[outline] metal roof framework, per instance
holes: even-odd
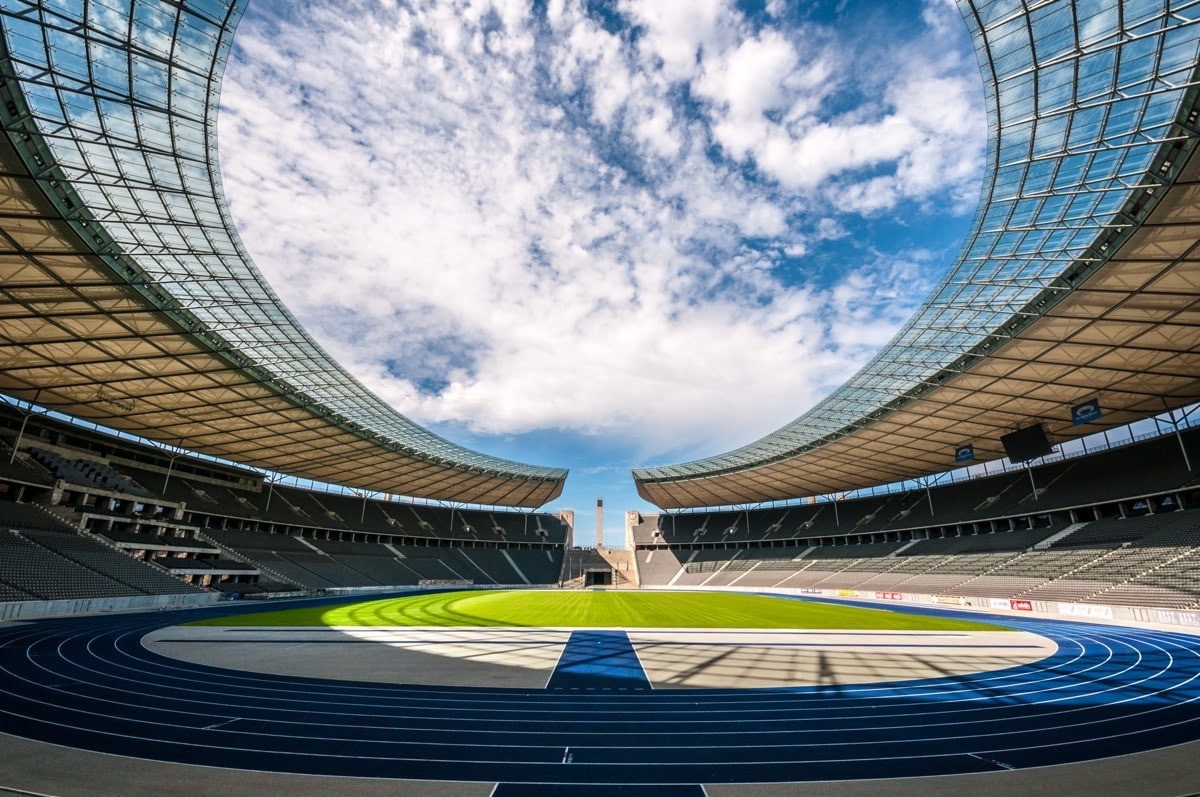
[[[961,2],[983,73],[989,117],[988,173],[976,219],[957,261],[908,324],[858,373],[809,411],[766,437],[730,452],[687,463],[634,470],[639,494],[663,508],[734,505],[845,491],[937,473],[954,467],[954,448],[971,441],[978,462],[1001,457],[1000,436],[1028,423],[1043,422],[1056,440],[1077,437],[1188,404],[1200,398],[1200,183],[1197,74],[1200,3],[1163,0]],[[1072,405],[1098,396],[1105,415],[1094,423],[1074,425],[1068,416]]]
[[[248,257],[228,215],[217,165],[215,129],[221,76],[243,0],[0,0],[0,309],[0,391],[134,434],[254,466],[357,488],[449,501],[504,506],[539,506],[561,494],[566,470],[522,464],[474,452],[443,439],[398,413],[339,366],[290,314]]]

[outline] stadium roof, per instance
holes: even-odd
[[[1000,435],[1040,420],[1057,440],[1083,435],[1193,402],[1200,393],[1200,159],[1193,156],[1198,139],[1197,72],[1200,4],[1104,2],[961,2],[974,39],[989,102],[989,164],[982,201],[961,255],[911,321],[855,376],[805,414],[773,433],[734,451],[696,461],[633,471],[640,495],[664,508],[728,505],[833,493],[940,472],[953,467],[955,447],[971,442],[978,462],[1001,456]],[[1070,406],[1097,397],[1105,414],[1094,423],[1072,424]]]
[[[220,78],[243,2],[129,0],[114,4],[5,0],[0,3],[0,129],[0,352],[0,390],[111,427],[250,465],[354,487],[436,499],[498,505],[539,506],[560,494],[567,471],[516,463],[471,451],[443,439],[397,413],[338,365],[290,315],[247,255],[234,229],[223,198],[216,156],[216,116]]]

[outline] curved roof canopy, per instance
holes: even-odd
[[[731,452],[687,463],[634,470],[640,495],[664,508],[728,505],[839,492],[952,469],[957,445],[973,441],[977,461],[1001,456],[1000,435],[1039,420],[1059,439],[1086,434],[1195,401],[1200,395],[1200,192],[1200,158],[1191,158],[1197,143],[1197,65],[1200,7],[1161,0],[1023,3],[959,1],[977,50],[988,99],[989,159],[983,198],[959,258],[908,324],[856,375],[801,417],[763,438]],[[1074,425],[1069,418],[1072,404],[1099,397],[1105,415],[1095,423]]]
[[[560,494],[567,471],[516,463],[467,450],[432,433],[396,412],[344,370],[310,337],[279,300],[247,255],[228,216],[217,168],[215,130],[219,85],[233,32],[245,3],[214,0],[92,2],[0,0],[0,170],[0,390],[135,434],[287,474],[411,496],[497,505],[538,506]]]

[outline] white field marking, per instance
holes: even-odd
[[[1085,654],[1084,648],[1076,640],[1075,644],[1079,649],[1073,658],[1068,661],[1062,662],[1052,667],[1043,668],[1041,672],[1043,675],[1058,669],[1069,671],[1070,666]],[[998,681],[1018,677],[1021,673],[1014,673],[1008,676],[999,676],[994,679],[989,679],[989,681]],[[271,679],[253,678],[235,679],[236,680],[245,680],[254,683],[260,683],[265,680],[269,682]],[[454,698],[447,698],[442,702],[470,702],[470,699],[462,700],[457,700]],[[855,693],[869,693],[872,689],[857,688]],[[209,695],[209,700],[205,703],[211,703],[211,691],[206,689],[205,694]],[[1048,680],[1057,680],[1065,676],[1054,676]],[[355,693],[356,689],[350,688],[346,690],[350,693]],[[280,692],[285,690],[269,689],[266,691],[273,691]],[[969,694],[974,694],[970,689],[963,689]],[[1044,684],[1047,679],[1043,678],[1038,682]],[[142,661],[135,656],[132,656],[133,660]],[[188,671],[189,675],[188,680],[190,684],[191,672]],[[761,702],[756,701],[755,705],[761,705]],[[159,669],[162,669],[162,665],[158,665]],[[175,669],[185,670],[185,668],[177,668]],[[539,703],[535,699],[532,703]],[[970,700],[976,699],[973,697],[967,699]],[[129,635],[122,635],[123,638]],[[129,668],[123,668],[128,670]]]
[[[211,705],[211,686],[209,689],[204,691],[204,694],[209,698],[204,701],[189,701],[192,702],[203,702],[207,705]],[[1079,659],[1084,652],[1081,647],[1080,651],[1072,661]],[[118,641],[119,641],[132,634],[122,634]],[[203,694],[198,692],[200,690],[187,690],[181,691],[196,691],[197,694]],[[122,669],[131,670],[130,667],[122,667]],[[1055,676],[1054,680],[1061,677],[1067,677],[1065,676]],[[135,657],[129,657],[135,660],[140,660]],[[125,679],[125,681],[133,681],[133,679]],[[752,711],[752,709],[744,709],[744,711]],[[128,655],[123,652],[125,651],[119,651],[123,654]],[[187,682],[191,683],[191,679]],[[140,684],[140,681],[136,682]],[[327,700],[322,702],[328,702]],[[117,666],[122,666],[120,665],[114,665]],[[140,672],[139,670],[135,672]],[[1078,645],[1078,642],[1075,643]],[[1050,670],[1052,669],[1047,669]]]
[[[716,630],[682,631],[650,631],[629,631],[639,661],[654,687],[757,688],[809,685],[822,682],[817,670],[824,665],[836,682],[843,686],[875,682],[890,682],[990,672],[1041,661],[1059,650],[1053,640],[1026,632],[907,632],[878,635],[871,632],[762,630],[738,631]],[[942,669],[927,663],[930,656],[944,657]]]
[[[886,645],[888,654],[906,658],[954,651],[962,662],[953,674],[982,672],[1035,661],[1051,655],[1058,649],[1051,640],[1024,632],[889,632],[885,635],[868,632],[859,633],[804,630],[741,631],[704,629],[684,631],[627,631],[638,664],[647,675],[677,666],[693,650],[698,661],[709,658],[714,647],[775,650],[775,656],[790,655],[797,659],[813,655],[819,650],[854,651],[865,645],[875,649]],[[430,655],[473,660],[479,663],[548,671],[545,688],[561,660],[562,647],[551,663],[550,650],[556,645],[567,645],[568,632],[509,628],[455,628],[363,627],[348,626],[326,629],[321,638],[375,641],[394,647]],[[856,681],[888,681],[906,678],[917,679],[937,675],[926,671],[910,672],[911,667],[898,664],[875,677]],[[787,678],[775,683],[702,683],[706,686],[748,687],[792,684]],[[263,633],[267,639],[289,639],[290,631],[274,628]],[[326,664],[321,664],[322,672],[285,671],[278,674],[325,676]],[[970,663],[982,656],[1007,659],[980,666]],[[644,649],[653,651],[649,657],[643,655]],[[717,677],[716,668],[708,676]],[[809,682],[802,678],[795,685]]]
[[[651,690],[655,689],[654,684],[650,677],[649,673],[646,669],[638,652],[637,646],[632,637],[627,631],[626,633],[627,639],[632,649],[642,671],[643,676]]]
[[[203,727],[204,730],[214,730],[228,725],[239,720],[235,717],[227,720]]]
[[[19,795],[23,797],[57,797],[54,795],[17,788],[18,787],[7,786],[0,784],[0,790],[9,793]]]
[[[1126,702],[1129,700],[1141,699],[1141,698],[1145,697],[1144,695],[1142,696],[1136,696],[1132,698],[1129,698],[1125,701],[1119,701],[1122,702]],[[1149,644],[1157,649],[1161,650],[1165,653],[1167,652],[1155,644],[1154,646],[1153,643],[1147,643]],[[1110,648],[1102,643],[1100,643],[1102,647],[1105,647],[1105,649],[1110,651],[1110,655],[1111,653],[1111,648]],[[1195,655],[1195,651],[1189,648],[1183,648],[1186,650],[1194,655]],[[1168,691],[1176,686],[1168,687],[1168,689],[1166,690],[1160,690],[1160,692],[1154,694],[1158,694],[1164,691]],[[1111,688],[1103,691],[1107,692],[1110,691],[1114,691],[1114,689]],[[1153,677],[1157,677],[1155,676],[1147,676],[1147,679]],[[1166,670],[1160,670],[1159,673],[1160,674]],[[972,698],[972,700],[976,700],[979,698]],[[1058,712],[1061,713],[1071,713],[1069,712]],[[1121,641],[1123,642],[1126,640],[1122,639]],[[1176,647],[1182,647],[1177,645],[1176,645]],[[1057,700],[1055,701],[1051,701],[1054,702],[1058,702]],[[964,724],[962,723],[955,723],[958,724]],[[1168,663],[1168,669],[1170,665]],[[1190,680],[1188,681],[1192,680],[1194,679],[1188,679]],[[1099,679],[1102,680],[1106,680],[1104,679]],[[1036,691],[1035,693],[1032,694],[1036,694]],[[1167,641],[1170,642],[1170,640]],[[1087,724],[1089,723],[1084,723]]]
[[[565,654],[565,650],[569,641],[569,634],[559,651],[559,653],[554,665],[549,671],[542,688],[547,690],[549,687],[549,683],[561,663],[562,656]]]
[[[234,644],[205,627],[178,627],[147,635],[144,643],[157,653],[201,665],[236,668],[277,676],[340,678],[354,682],[403,682],[413,666],[426,674],[417,678],[422,684],[465,687],[486,685],[500,672],[497,667],[507,668],[503,678],[510,687],[543,688],[548,677],[543,671],[552,672],[571,633],[563,630],[498,627],[472,628],[450,627],[346,627],[321,628],[316,632],[298,633],[286,628],[265,629],[261,634],[239,634]],[[282,642],[289,651],[305,653],[283,657],[272,655]],[[354,653],[345,652],[345,645],[357,645]],[[441,667],[439,661],[454,662],[452,667]],[[341,661],[348,663],[344,672],[337,669]]]

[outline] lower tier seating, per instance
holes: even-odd
[[[636,556],[642,585],[770,587],[866,590],[1075,602],[1086,602],[1180,608],[1200,606],[1200,509],[1099,520],[1070,529],[1039,529],[920,541],[913,544],[842,545],[776,548],[684,547],[637,549]]]
[[[562,564],[562,547],[545,549],[447,546],[441,547],[306,538],[253,531],[205,529],[201,535],[261,568],[265,572],[307,589],[362,586],[413,586],[425,581],[462,581],[484,585],[550,584],[557,581]]]

